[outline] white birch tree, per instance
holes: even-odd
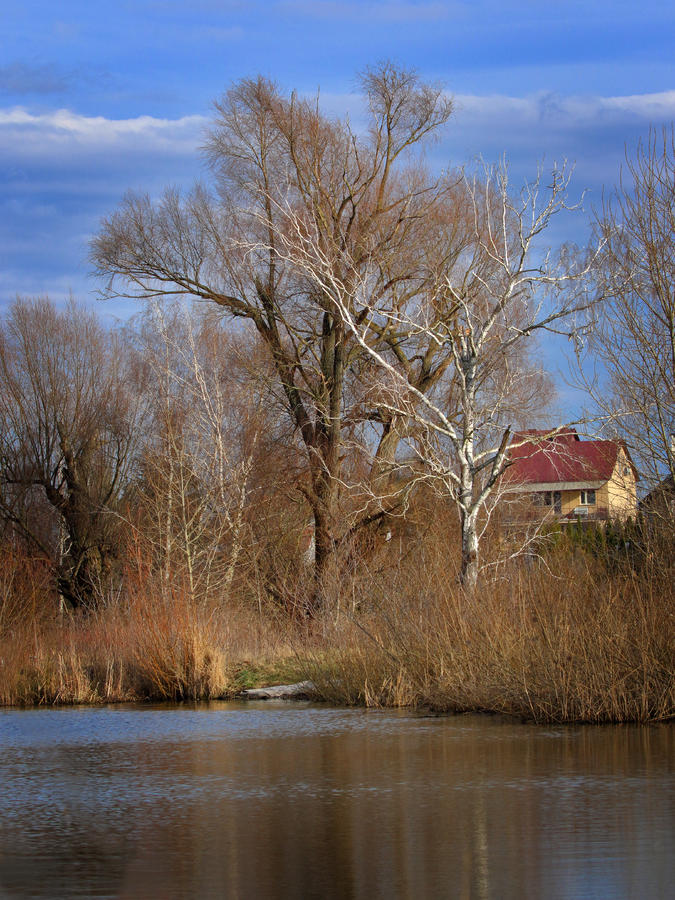
[[[284,258],[332,300],[336,314],[377,368],[378,405],[394,419],[405,422],[418,463],[419,478],[432,481],[456,504],[461,527],[461,583],[473,590],[480,571],[479,543],[498,497],[501,476],[508,465],[513,421],[535,401],[544,381],[542,371],[530,364],[529,355],[536,333],[552,333],[578,338],[588,329],[593,302],[582,280],[589,264],[579,264],[575,255],[563,252],[555,256],[540,243],[553,219],[568,209],[569,168],[555,168],[546,187],[541,173],[513,196],[505,163],[463,177],[463,197],[469,211],[469,234],[459,254],[440,256],[444,261],[414,297],[402,297],[393,292],[373,302],[369,281],[381,279],[380,262],[372,256],[367,270],[349,264],[343,247],[320,241],[310,222],[298,216],[291,206],[284,207],[285,228],[278,231],[277,248]],[[414,361],[422,362],[429,353],[443,361],[444,377],[428,385],[416,381]]]

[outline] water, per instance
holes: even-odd
[[[286,898],[595,898],[663,898],[675,896],[674,735],[673,727],[534,727],[482,716],[438,718],[405,713],[340,710],[306,704],[216,703],[185,707],[118,707],[0,712],[0,898]]]

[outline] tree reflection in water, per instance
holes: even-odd
[[[124,898],[235,897],[666,897],[675,876],[675,831],[672,826],[674,735],[671,727],[535,727],[488,717],[431,718],[407,713],[332,709],[308,705],[212,703],[191,707],[0,711],[0,896],[11,898],[120,897]]]

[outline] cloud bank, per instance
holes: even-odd
[[[518,135],[519,146],[525,143],[540,154],[548,152],[546,145],[552,134],[574,137],[575,144],[586,135],[589,144],[584,148],[592,152],[594,138],[604,130],[625,127],[627,141],[634,130],[675,119],[675,90],[657,93],[614,97],[566,96],[545,91],[525,97],[512,97],[498,94],[483,96],[460,94],[455,96],[456,112],[448,131],[450,143],[456,144],[453,132],[463,131],[474,144],[482,138],[487,148]],[[46,160],[54,167],[75,155],[92,157],[127,153],[176,157],[197,153],[209,121],[206,116],[192,115],[172,119],[143,116],[121,119],[82,115],[66,109],[34,114],[24,107],[0,109],[0,155],[7,161]],[[350,113],[357,128],[363,103],[357,95],[323,95],[322,100],[334,115]]]
[[[624,96],[565,96],[552,92],[541,92],[522,98],[499,95],[479,96],[463,94],[455,97],[459,114],[478,120],[516,121],[531,124],[545,121],[554,122],[560,127],[579,127],[590,124],[597,127],[598,119],[621,121],[631,118],[648,122],[675,118],[675,89],[658,93]]]
[[[173,119],[148,116],[117,118],[83,115],[67,109],[38,112],[19,106],[0,110],[0,307],[18,292],[65,295],[69,288],[86,300],[97,287],[88,274],[87,251],[89,237],[97,230],[100,219],[114,210],[128,187],[157,193],[167,184],[187,187],[204,174],[200,148],[209,119],[197,114]],[[586,189],[588,206],[598,202],[603,188],[617,183],[626,147],[630,151],[652,126],[658,126],[675,120],[675,91],[621,96],[579,96],[542,92],[526,96],[457,94],[456,113],[442,139],[428,150],[429,164],[438,169],[464,163],[479,155],[490,162],[505,154],[510,162],[513,184],[533,176],[541,159],[545,166],[564,159],[577,163],[573,187],[578,197]],[[336,117],[349,113],[356,128],[364,121],[361,97],[353,94],[322,94],[321,103]],[[553,243],[569,240],[586,241],[588,213],[580,213],[549,236]]]
[[[121,152],[125,149],[142,150],[147,153],[157,152],[172,155],[180,155],[197,150],[207,120],[204,116],[192,115],[173,120],[146,116],[124,119],[112,119],[101,116],[89,117],[64,109],[35,115],[21,106],[6,110],[0,110],[0,153],[10,153],[20,140],[22,156],[46,156],[62,148],[70,152],[84,153],[114,151]]]

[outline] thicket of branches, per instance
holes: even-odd
[[[473,588],[479,575],[479,538],[490,515],[490,500],[505,466],[511,425],[533,421],[545,398],[545,375],[532,363],[533,335],[546,329],[578,336],[591,303],[582,278],[592,263],[553,254],[540,243],[552,218],[567,209],[568,172],[556,169],[547,188],[540,173],[513,199],[505,169],[433,174],[424,163],[424,146],[450,119],[453,104],[439,87],[423,83],[416,74],[386,63],[360,76],[367,112],[367,127],[357,134],[348,120],[325,116],[317,101],[300,99],[262,78],[241,81],[218,101],[205,148],[214,179],[210,188],[200,184],[184,197],[170,189],[159,200],[131,194],[104,223],[91,251],[98,272],[107,279],[109,300],[121,295],[145,299],[181,295],[205,301],[252,340],[254,334],[266,351],[270,387],[280,401],[303,454],[304,478],[298,483],[311,512],[314,588],[307,602],[312,615],[325,604],[325,585],[360,530],[405,508],[408,494],[396,472],[402,456],[414,456],[456,506],[462,531],[461,581]]]
[[[0,640],[23,619],[70,608],[99,613],[107,609],[194,610],[208,622],[216,609],[236,608],[268,618],[274,610],[293,622],[388,614],[382,587],[408,572],[401,596],[411,597],[411,571],[430,560],[441,591],[453,585],[479,609],[485,594],[475,588],[535,570],[556,577],[549,554],[566,554],[568,570],[586,584],[578,556],[612,576],[646,579],[672,565],[672,533],[633,523],[629,532],[572,540],[520,538],[499,529],[500,487],[514,430],[545,424],[554,385],[537,360],[537,334],[566,334],[600,360],[604,385],[588,385],[605,418],[625,439],[653,486],[673,471],[673,227],[675,154],[672,131],[640,145],[617,192],[596,217],[594,246],[584,253],[547,247],[548,224],[568,209],[569,172],[563,167],[512,190],[506,164],[433,174],[425,164],[424,147],[452,117],[452,103],[439,87],[423,83],[415,74],[385,63],[361,76],[369,123],[362,132],[263,78],[236,83],[218,102],[205,147],[213,178],[184,195],[169,189],[159,198],[131,194],[103,224],[90,251],[110,304],[120,295],[139,299],[138,315],[122,327],[105,329],[94,313],[72,302],[60,310],[46,299],[16,299],[0,326],[0,541],[11,566],[0,604]],[[526,548],[523,565],[500,566]]]
[[[628,153],[618,187],[606,197],[603,207],[595,213],[595,229],[602,246],[593,273],[594,287],[602,302],[598,308],[598,322],[590,341],[590,356],[595,365],[595,379],[589,376],[583,381],[597,411],[626,441],[641,472],[647,489],[652,490],[669,476],[671,493],[675,480],[675,130],[651,131],[645,142],[641,142],[634,153]],[[675,523],[673,504],[659,504],[672,527]]]

